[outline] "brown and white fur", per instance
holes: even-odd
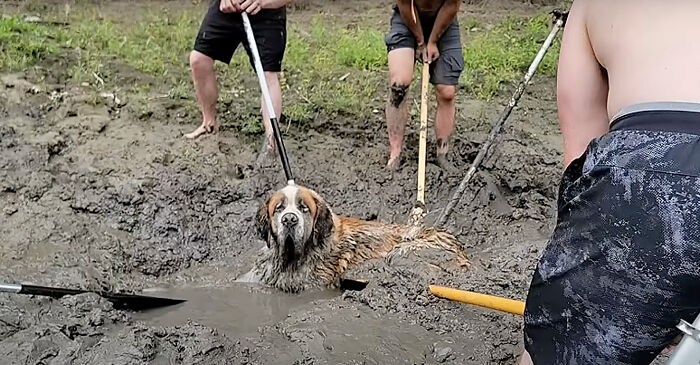
[[[325,201],[315,191],[296,185],[290,185],[273,193],[259,209],[256,219],[257,230],[267,245],[254,267],[242,281],[258,281],[286,292],[298,292],[313,288],[338,287],[342,274],[350,267],[369,259],[381,258],[395,250],[411,250],[435,248],[454,252],[462,266],[468,267],[468,261],[462,247],[452,234],[438,229],[361,220],[353,218],[336,216]]]

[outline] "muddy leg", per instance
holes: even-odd
[[[386,117],[390,148],[390,154],[387,167],[392,170],[397,169],[399,165],[399,158],[401,153],[406,123],[408,118],[408,104],[406,100],[408,89],[413,77],[414,50],[409,48],[399,48],[389,52],[388,59],[390,79],[390,91],[386,106]]]
[[[278,123],[281,117],[282,105],[281,87],[279,82],[278,73],[274,72],[265,72],[265,76],[273,106]],[[267,154],[269,156],[276,156],[277,152],[276,145],[270,120],[268,111],[263,97],[261,95],[261,107],[266,137],[263,149]]]
[[[217,83],[214,67],[214,60],[211,58],[197,51],[192,51],[190,57],[190,61],[192,76],[197,98],[202,112],[202,125],[192,132],[184,135],[187,139],[193,139],[205,134],[218,132],[218,125],[216,121],[216,104],[218,96]]]
[[[447,158],[449,150],[449,140],[455,128],[455,114],[456,108],[455,104],[456,86],[452,85],[436,85],[437,107],[435,126],[435,130],[437,142],[437,161],[439,166],[444,170],[450,172],[457,171]]]

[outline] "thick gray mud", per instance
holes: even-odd
[[[262,288],[237,286],[234,279],[248,271],[262,245],[251,223],[256,210],[268,193],[283,186],[286,180],[276,161],[259,161],[260,138],[241,135],[231,114],[222,114],[223,132],[192,143],[181,136],[197,125],[199,114],[185,103],[167,99],[121,100],[97,95],[87,87],[63,83],[59,65],[24,73],[0,75],[0,280],[77,288],[128,291],[161,288],[147,293],[191,299],[180,306],[146,313],[130,313],[114,309],[109,302],[90,294],[56,300],[0,293],[0,356],[4,364],[337,364],[512,364],[522,350],[522,321],[519,317],[434,298],[427,285],[443,285],[524,300],[537,258],[553,225],[555,200],[560,170],[560,140],[557,129],[553,80],[536,78],[445,228],[456,234],[470,256],[473,268],[465,273],[457,269],[449,254],[433,251],[414,252],[402,257],[367,262],[350,271],[349,277],[370,280],[364,291],[309,293],[291,297]],[[337,116],[302,125],[293,124],[284,136],[297,183],[316,189],[329,202],[336,213],[364,219],[405,222],[415,199],[418,140],[415,121],[409,126],[401,171],[392,174],[386,171],[387,143],[384,122],[378,113],[369,120],[349,120]],[[460,171],[466,171],[503,104],[469,100],[460,94],[457,129],[451,157]],[[429,132],[427,183],[428,223],[433,222],[463,176],[445,174],[435,164],[433,131]]]
[[[492,154],[445,227],[456,234],[469,252],[474,267],[467,274],[457,270],[449,254],[427,251],[364,263],[347,275],[371,281],[361,292],[311,293],[289,298],[264,288],[235,288],[234,279],[248,270],[262,244],[252,226],[253,214],[268,193],[282,186],[284,177],[276,162],[259,163],[259,139],[242,137],[230,127],[218,135],[190,143],[181,137],[198,117],[190,109],[167,102],[150,102],[148,116],[106,97],[94,105],[81,87],[39,82],[34,75],[20,74],[2,75],[0,113],[0,233],[4,240],[0,257],[0,280],[91,289],[130,290],[166,288],[152,293],[192,299],[183,305],[158,312],[133,314],[112,309],[111,304],[91,294],[57,300],[0,295],[0,351],[9,364],[116,364],[225,363],[286,364],[436,363],[511,364],[521,350],[521,318],[434,298],[428,291],[428,284],[438,284],[524,300],[533,267],[552,225],[559,159],[552,80],[540,80],[524,98]],[[384,170],[386,137],[381,119],[363,121],[323,120],[312,126],[293,126],[284,136],[298,183],[317,189],[331,204],[336,213],[372,220],[405,222],[415,198],[417,133],[410,129],[402,169],[394,175]],[[469,101],[460,104],[458,132],[451,157],[463,172],[468,167],[501,104]],[[428,222],[435,219],[462,175],[447,176],[434,164],[432,137],[427,172]]]

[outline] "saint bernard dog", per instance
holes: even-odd
[[[286,292],[299,292],[310,289],[339,288],[341,277],[347,269],[366,260],[385,257],[393,251],[417,250],[430,248],[444,250],[454,253],[461,267],[468,268],[469,263],[463,248],[452,234],[438,229],[360,220],[355,218],[336,216],[321,196],[308,188],[296,185],[289,185],[272,194],[261,206],[256,217],[256,229],[267,245],[251,271],[237,281],[259,282]]]

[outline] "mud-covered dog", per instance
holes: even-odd
[[[449,251],[455,254],[460,265],[468,268],[468,261],[462,247],[453,235],[442,230],[361,220],[347,217],[336,216],[319,194],[305,187],[290,185],[275,192],[261,205],[256,217],[256,227],[266,246],[261,256],[243,281],[257,281],[287,292],[298,292],[313,288],[338,287],[343,273],[349,268],[366,260],[384,257],[393,251],[435,248]]]

